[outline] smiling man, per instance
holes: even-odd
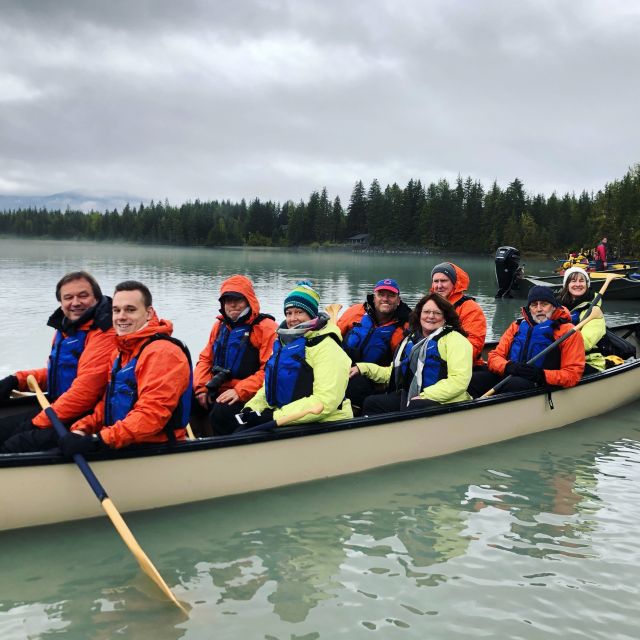
[[[405,330],[408,326],[408,320],[411,309],[401,300],[399,287],[396,279],[386,278],[377,282],[372,293],[368,295],[364,303],[357,303],[348,308],[338,321],[338,326],[343,336],[343,347],[352,360],[351,375],[346,395],[351,401],[354,411],[358,413],[366,397],[376,392],[375,384],[365,376],[361,375],[354,363],[358,362],[386,366],[390,364],[395,350],[403,339]]]
[[[35,376],[41,388],[47,390],[52,406],[63,423],[71,423],[92,410],[104,391],[107,381],[111,353],[115,345],[115,335],[112,327],[111,312],[111,298],[103,296],[95,277],[84,271],[67,273],[56,285],[56,297],[61,306],[48,319],[48,325],[56,330],[47,367],[35,370],[24,370],[0,380],[0,400],[8,399],[12,389],[28,390],[26,379],[31,374]],[[31,410],[0,420],[0,452],[5,453],[27,452],[48,449],[56,446],[58,439],[44,411]]]
[[[549,286],[534,286],[529,290],[527,306],[522,309],[522,317],[511,324],[501,338],[496,348],[488,354],[488,371],[474,372],[470,389],[475,397],[495,386],[504,376],[512,376],[502,388],[502,392],[517,391],[546,385],[561,387],[574,387],[582,377],[585,366],[585,354],[583,338],[580,332],[576,332],[534,363],[527,365],[528,361],[573,328],[571,316],[567,309],[559,304]]]
[[[172,336],[173,325],[170,321],[159,319],[152,305],[152,295],[145,285],[136,281],[125,281],[116,286],[113,298],[113,323],[117,337],[117,349],[112,355],[108,385],[105,393],[93,412],[72,425],[71,432],[61,439],[60,446],[64,455],[71,458],[75,453],[87,454],[107,448],[121,448],[134,444],[171,442],[186,438],[185,429],[189,419],[192,389],[190,360],[186,347]]]

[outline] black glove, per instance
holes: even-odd
[[[518,375],[515,373],[518,365],[514,362],[513,361],[509,361],[506,365],[504,371],[505,376],[509,375],[510,376]]]
[[[240,429],[248,429],[270,421],[273,419],[273,410],[268,408],[259,413],[251,409],[245,408],[236,416]]]
[[[10,375],[0,380],[0,400],[5,400],[9,399],[12,389],[18,389],[18,381],[17,377],[13,375]]]
[[[535,383],[544,384],[545,380],[543,369],[540,368],[533,364],[522,364],[516,363],[514,375],[521,377]]]
[[[88,435],[81,435],[73,432],[69,432],[62,437],[59,442],[59,446],[65,458],[72,458],[76,454],[80,454],[84,455],[94,453],[106,449],[107,447],[98,434]]]

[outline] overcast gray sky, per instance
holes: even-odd
[[[0,6],[0,194],[46,194],[73,189],[96,193],[115,192],[179,203],[187,199],[304,199],[324,186],[346,204],[355,181],[405,184],[411,178],[431,181],[470,175],[488,187],[495,178],[503,186],[518,176],[529,192],[598,190],[640,160],[640,3],[635,0],[466,0],[286,0],[54,1],[3,0]]]

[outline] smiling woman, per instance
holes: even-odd
[[[462,401],[471,398],[466,390],[471,379],[473,351],[454,306],[440,294],[432,292],[420,299],[410,317],[410,333],[397,348],[391,365],[383,367],[369,363],[357,363],[358,369],[373,381],[387,383],[390,393],[370,395],[364,402],[363,415],[373,415],[390,411],[424,408],[445,403]]]

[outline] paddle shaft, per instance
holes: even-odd
[[[143,571],[150,577],[168,598],[186,614],[186,610],[178,601],[155,567],[138,543],[119,512],[109,497],[82,454],[74,454],[73,459],[92,489],[112,523],[129,549],[135,557]],[[30,388],[35,392],[39,402],[52,424],[57,434],[62,439],[68,432],[40,388],[34,376],[29,375],[27,381]]]

